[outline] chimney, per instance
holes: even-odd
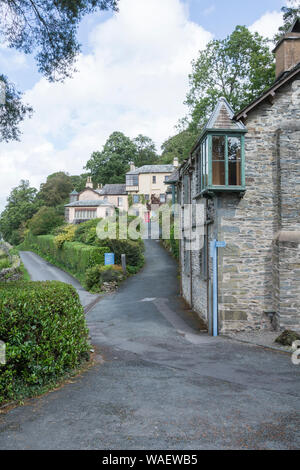
[[[102,189],[103,185],[102,184],[98,184],[98,185],[97,189],[100,190]]]
[[[296,19],[288,33],[285,34],[280,40],[273,51],[275,53],[276,61],[276,78],[278,78],[285,72],[289,70],[300,62],[300,19]]]
[[[93,189],[93,185],[91,177],[90,176],[87,178],[86,187],[86,188],[90,188]]]
[[[173,164],[174,167],[177,168],[178,168],[179,164],[178,157],[174,157]]]
[[[132,161],[130,164],[130,171],[134,171],[135,170],[135,166]]]

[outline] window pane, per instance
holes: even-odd
[[[229,168],[229,175],[228,173],[229,181],[229,185],[236,185],[240,186],[241,184],[241,162],[239,161],[230,161],[228,162]]]
[[[231,161],[240,160],[241,158],[241,139],[238,137],[228,137],[228,158],[229,162]]]
[[[225,160],[225,136],[213,136],[212,139],[212,160]]]
[[[212,184],[215,185],[225,185],[225,161],[213,161],[212,164],[213,176],[212,180],[213,178]]]
[[[225,136],[213,136],[212,139],[212,184],[215,185],[225,185]]]

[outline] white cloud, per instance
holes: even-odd
[[[214,4],[212,4],[212,5],[203,10],[202,14],[205,16],[208,16],[214,12],[215,12],[216,8]]]
[[[36,109],[33,118],[24,123],[22,141],[18,143],[2,144],[0,148],[0,199],[8,194],[13,185],[17,185],[20,179],[28,178],[33,185],[38,186],[50,172],[62,170],[75,174],[80,173],[91,152],[100,148],[110,134],[117,129],[134,138],[139,132],[150,136],[158,145],[174,132],[174,125],[185,112],[183,102],[188,86],[188,77],[191,61],[213,36],[189,19],[186,5],[179,0],[121,0],[120,12],[97,26],[90,34],[91,54],[79,56],[77,67],[78,72],[72,80],[68,80],[63,84],[50,84],[43,78],[24,96],[26,100]]]
[[[249,29],[252,32],[257,32],[264,37],[272,39],[277,32],[279,27],[283,24],[283,16],[281,12],[275,11],[270,12],[268,11],[261,17],[250,26]]]

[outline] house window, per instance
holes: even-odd
[[[88,220],[94,218],[96,218],[96,209],[79,209],[75,210],[75,219],[80,220]]]
[[[149,201],[149,194],[145,194],[144,197],[145,195],[145,200],[148,201]]]
[[[236,133],[215,133],[207,134],[205,138],[201,141],[197,150],[197,183],[199,192],[204,192],[208,190],[229,190],[233,191],[236,190],[240,191],[245,189],[244,172],[244,133],[237,134]]]
[[[126,175],[126,186],[138,186],[139,182],[138,181],[138,175]]]
[[[139,203],[139,195],[133,195],[133,203],[135,204]]]
[[[166,195],[164,194],[160,194],[160,201],[161,203],[165,203],[166,201]]]
[[[108,217],[109,217],[110,213],[110,211],[111,210],[107,209],[105,211],[105,216]]]
[[[155,184],[156,184],[157,180],[156,179],[156,175],[153,175],[152,178],[152,183]]]
[[[122,197],[118,197],[118,205],[119,207],[123,206],[123,198]]]

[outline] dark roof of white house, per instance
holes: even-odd
[[[95,190],[101,195],[126,195],[126,184],[107,184],[101,189]]]
[[[175,167],[171,164],[167,164],[163,165],[145,165],[134,170],[130,171],[125,174],[129,175],[135,175],[149,173],[169,173],[173,172],[174,168]]]
[[[89,207],[108,206],[112,206],[114,205],[106,201],[102,200],[98,199],[100,200],[86,200],[76,201],[65,205],[65,207]]]

